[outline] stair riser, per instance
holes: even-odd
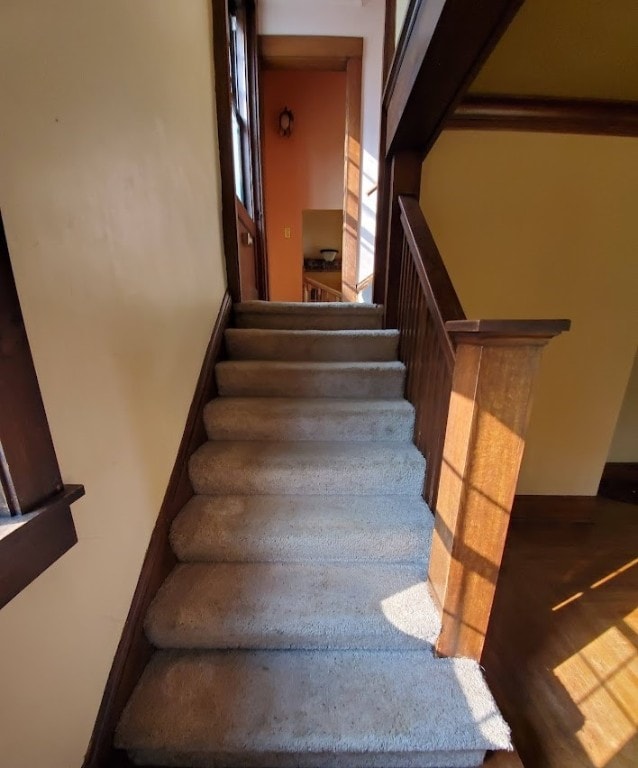
[[[392,361],[397,359],[398,347],[398,334],[394,332],[379,332],[375,334],[357,333],[337,333],[333,335],[309,332],[301,334],[297,333],[276,332],[229,329],[225,334],[227,352],[231,359],[257,360],[320,361],[354,362],[361,361]]]
[[[383,319],[382,313],[377,310],[363,310],[353,311],[349,308],[345,311],[339,309],[331,310],[308,307],[294,313],[278,312],[235,311],[235,325],[240,328],[251,328],[293,330],[378,330],[382,329]]]
[[[139,750],[130,752],[136,765],[171,766],[175,768],[272,768],[276,766],[280,768],[477,768],[483,765],[485,758],[485,751],[434,752],[382,753],[369,752],[363,753],[332,752],[328,753],[294,753],[270,752],[258,753],[242,752],[238,754],[221,753],[203,754],[196,752],[168,752],[157,750]]]
[[[254,466],[249,474],[245,468],[230,467],[222,462],[214,463],[202,460],[196,453],[190,460],[190,476],[195,493],[212,495],[257,494],[313,494],[335,495],[356,494],[367,495],[395,493],[399,495],[418,496],[422,492],[424,472],[423,464],[415,462],[399,462],[377,463],[372,461],[365,465],[338,466],[330,462],[301,469],[297,466],[271,468]]]
[[[212,440],[282,440],[386,441],[408,441],[412,439],[414,424],[414,412],[410,409],[385,409],[381,403],[374,413],[364,415],[360,409],[341,409],[330,411],[330,401],[326,398],[324,408],[313,407],[309,408],[277,407],[269,408],[261,402],[257,408],[250,403],[232,408],[225,408],[225,398],[219,398],[206,408],[204,416],[208,437]]]
[[[342,370],[330,370],[316,371],[311,368],[291,372],[282,368],[270,370],[263,366],[247,366],[240,363],[226,362],[216,366],[216,376],[219,393],[223,396],[244,397],[291,397],[382,398],[397,399],[403,396],[404,379],[405,371],[396,367],[378,368],[367,372],[347,367]]]

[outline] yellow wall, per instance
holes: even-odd
[[[609,462],[638,462],[638,352],[634,359],[634,363],[615,430],[608,458]]]
[[[469,89],[477,93],[535,95],[631,100],[638,100],[638,3],[634,0],[526,0]]]
[[[518,491],[522,493],[595,495],[632,365],[638,335],[636,202],[638,198],[638,141],[628,138],[500,132],[445,131],[424,164],[421,203],[468,316],[488,318],[567,317],[573,320],[573,330],[552,342],[544,355]]]
[[[225,288],[220,234],[218,162],[213,99],[209,5],[205,0],[108,0],[24,0],[2,3],[0,10],[0,105],[0,204],[35,362],[64,480],[86,483],[87,497],[73,506],[80,543],[0,612],[0,763],[8,768],[79,768],[150,535],[164,493],[207,342]]]

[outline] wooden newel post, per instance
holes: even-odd
[[[490,614],[524,447],[531,403],[532,387],[543,348],[552,337],[569,328],[569,321],[460,321],[447,322],[446,328],[457,344],[456,357],[436,508],[435,525],[428,578],[431,591],[441,613],[442,629],[436,647],[437,654],[444,656],[463,656],[480,660]]]

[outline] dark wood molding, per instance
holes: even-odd
[[[505,130],[627,136],[638,136],[638,102],[560,98],[522,97],[503,95],[469,95],[464,98],[446,124],[445,128],[462,129]]]
[[[593,523],[596,509],[600,508],[600,501],[596,496],[529,495],[515,495],[511,516],[513,523],[574,523]]]
[[[638,504],[638,462],[607,462],[604,468],[600,482],[598,492],[599,496],[606,498],[633,504]]]
[[[386,0],[385,7],[384,32],[383,55],[383,68],[382,72],[383,82],[385,84],[390,71],[396,47],[396,0]]]
[[[44,502],[41,506],[27,514],[4,519],[0,524],[0,609],[5,605],[77,542],[77,536],[69,505],[84,495],[84,488],[80,485],[67,485],[59,492]]]
[[[239,258],[235,209],[235,184],[233,158],[232,119],[232,97],[230,87],[231,79],[228,52],[229,51],[228,8],[227,0],[212,0],[213,50],[217,128],[221,181],[221,199],[223,240],[228,290],[233,301],[240,301],[241,295]]]
[[[346,71],[348,60],[352,58],[361,58],[363,54],[363,38],[357,37],[292,35],[259,35],[259,55],[263,69],[342,71]]]
[[[217,395],[214,373],[215,364],[224,356],[224,332],[230,322],[232,303],[230,295],[225,293],[223,300],[206,352],[187,418],[184,432],[157,521],[153,530],[129,611],[106,685],[83,768],[110,768],[117,755],[112,745],[114,731],[120,715],[152,652],[152,647],[144,635],[142,624],[148,606],[162,583],[177,562],[169,544],[168,535],[173,519],[193,494],[188,474],[188,458],[206,439],[203,417],[203,409],[206,403]]]
[[[269,300],[268,268],[266,254],[266,238],[265,231],[263,169],[261,130],[261,91],[259,58],[257,6],[255,0],[251,0],[247,7],[246,16],[248,96],[249,100],[249,130],[251,145],[254,223],[256,230],[255,241],[256,282],[259,298],[263,300]]]
[[[489,3],[478,3],[474,0],[421,0],[410,7],[410,11],[384,95],[384,103],[387,114],[386,152],[394,153],[398,150],[418,151],[425,156],[472,81],[522,4],[524,0],[493,0]]]
[[[0,485],[4,502],[0,515],[16,515],[30,512],[37,508],[46,500],[62,490],[63,485],[32,356],[13,273],[4,227],[0,216]]]

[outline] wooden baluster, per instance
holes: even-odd
[[[385,328],[392,328],[396,327],[398,312],[400,265],[403,240],[403,229],[400,218],[401,214],[398,199],[399,195],[411,195],[418,197],[420,190],[422,156],[414,152],[399,152],[391,160],[391,176],[389,185],[388,198],[390,207],[387,240],[386,266],[385,271],[386,276],[385,305]]]
[[[569,328],[569,321],[454,321],[445,326],[457,343],[456,359],[442,461],[428,581],[441,613],[442,628],[435,651],[442,656],[461,656],[480,659],[487,628],[524,446],[530,408],[532,387],[543,347],[554,336]]]

